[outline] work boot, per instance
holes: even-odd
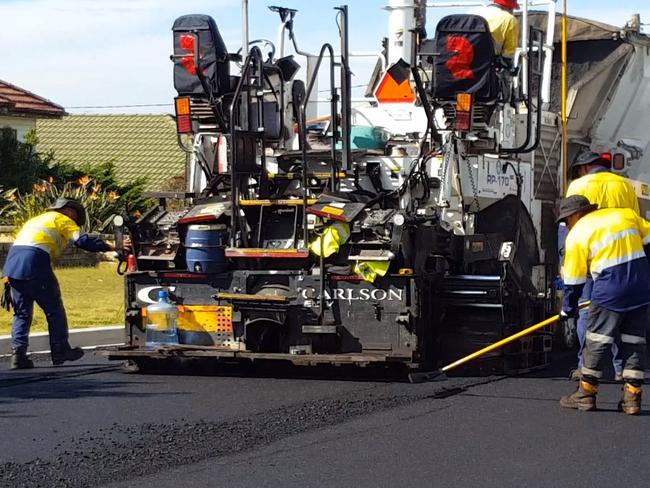
[[[642,394],[642,387],[636,387],[626,382],[622,390],[623,394],[618,406],[618,410],[630,415],[635,415],[639,414],[641,410]]]
[[[67,361],[76,361],[84,356],[84,351],[79,347],[74,348],[67,346],[66,348],[57,350],[53,348],[51,352],[51,357],[53,365],[60,365]]]
[[[563,396],[560,400],[560,405],[565,408],[576,409],[583,411],[591,411],[596,410],[596,397],[598,390],[597,386],[581,380],[577,391],[571,395]]]
[[[614,382],[623,382],[623,379],[622,372],[615,372]]]
[[[10,369],[14,370],[21,369],[30,369],[34,367],[33,361],[28,357],[26,352],[26,348],[20,348],[18,349],[12,349],[12,353],[11,360]]]

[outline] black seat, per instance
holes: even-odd
[[[227,49],[214,20],[208,15],[186,15],[176,19],[173,25],[174,49],[174,85],[179,95],[197,96],[203,98],[218,98],[232,91],[230,75],[229,56]],[[194,54],[197,48],[192,34],[197,34],[200,64],[211,93],[206,93],[197,75],[194,63]]]
[[[436,28],[434,66],[433,98],[443,101],[456,99],[456,93],[472,93],[476,103],[490,105],[497,102],[499,94],[495,50],[492,36],[487,21],[482,17],[475,15],[450,15],[441,19]]]

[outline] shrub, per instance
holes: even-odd
[[[120,213],[124,210],[130,213],[141,212],[152,206],[152,201],[141,196],[147,179],[141,177],[123,185],[118,183],[116,178],[114,164],[110,162],[97,165],[85,165],[77,168],[67,163],[55,162],[53,154],[39,154],[34,150],[38,140],[34,131],[27,134],[24,142],[18,141],[10,128],[0,129],[0,188],[11,188],[0,196],[0,223],[17,226],[21,225],[30,218],[44,211],[57,197],[67,197],[79,199],[86,207],[88,214],[87,229],[97,230],[102,221],[113,213]]]
[[[34,184],[31,193],[24,194],[15,189],[5,192],[3,198],[9,202],[2,210],[3,218],[18,228],[31,218],[44,212],[56,199],[61,197],[74,198],[84,205],[87,212],[86,230],[99,230],[103,222],[114,213],[120,213],[123,208],[120,204],[120,195],[113,190],[105,189],[98,183],[88,176],[83,176],[73,183],[69,181],[60,187],[54,183],[54,179],[42,180]]]
[[[5,127],[0,130],[0,186],[7,188],[16,188],[23,193],[30,191],[32,186],[38,179],[47,177],[49,173],[49,163],[48,158],[42,158],[36,151],[33,143],[35,140],[33,136],[24,143],[16,139],[15,132],[10,128]]]
[[[153,205],[152,201],[142,196],[146,183],[146,178],[140,177],[126,184],[118,184],[114,164],[110,162],[95,165],[83,165],[77,168],[65,163],[56,163],[52,164],[48,177],[60,182],[69,182],[74,183],[84,178],[91,178],[94,184],[108,192],[113,192],[119,195],[117,204],[130,213],[137,210],[141,212],[149,208]]]

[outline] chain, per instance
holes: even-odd
[[[444,151],[443,164],[441,178],[441,186],[439,195],[438,200],[438,205],[443,205],[443,199],[444,189],[447,182],[447,176],[448,170],[450,163],[450,152],[451,146],[448,142],[446,145],[447,149]]]
[[[467,158],[466,163],[468,170],[468,174],[473,193],[473,200],[469,207],[468,211],[472,210],[471,209],[472,205],[476,204],[476,212],[480,212],[481,210],[480,204],[478,198],[478,192],[471,165],[469,158],[468,160]]]
[[[441,176],[443,184],[446,182],[447,174],[449,166],[450,159],[449,154],[450,150],[446,150],[444,155],[443,162],[442,174]]]

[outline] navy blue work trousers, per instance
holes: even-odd
[[[578,362],[578,368],[581,369],[583,365],[583,355],[586,344],[586,337],[588,326],[589,308],[580,309],[577,323],[577,336],[579,341]],[[614,342],[611,345],[612,362],[615,374],[622,373],[623,369],[623,361],[619,353],[618,343]],[[591,296],[593,288],[593,280],[589,276],[583,290],[582,295],[579,301],[581,303],[588,300],[591,300]]]
[[[9,279],[14,307],[14,314],[12,326],[12,348],[26,350],[28,344],[29,332],[33,317],[34,301],[44,311],[47,321],[51,351],[64,350],[68,347],[68,328],[67,319],[61,296],[60,288],[54,273],[50,271],[36,278],[25,280]]]

